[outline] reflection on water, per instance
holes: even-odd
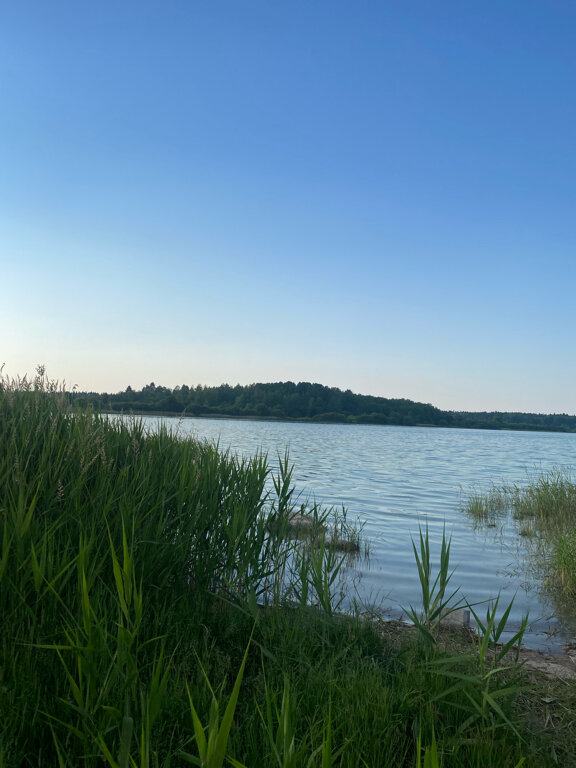
[[[560,624],[554,606],[538,592],[538,584],[530,580],[519,565],[522,559],[522,542],[514,522],[506,521],[501,529],[476,530],[462,508],[462,498],[469,492],[486,490],[494,483],[524,483],[536,473],[558,467],[572,467],[576,462],[576,435],[548,433],[356,425],[310,424],[224,419],[183,418],[165,420],[184,434],[218,441],[221,447],[249,456],[260,450],[267,453],[272,464],[288,447],[291,461],[295,464],[294,480],[298,490],[326,505],[346,505],[350,519],[359,518],[364,524],[364,534],[370,542],[370,559],[356,564],[355,573],[359,595],[365,603],[381,604],[391,617],[402,615],[402,606],[418,605],[419,589],[410,538],[417,536],[419,524],[428,525],[434,553],[439,552],[443,526],[452,538],[451,563],[456,569],[453,580],[470,602],[483,601],[502,592],[502,606],[516,595],[511,624],[517,627],[523,614],[529,609],[532,626],[525,645],[555,650],[576,634],[576,618],[564,615]]]

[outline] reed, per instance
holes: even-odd
[[[495,486],[484,494],[472,494],[466,504],[466,510],[478,523],[493,524],[497,518],[510,514],[518,523],[518,532],[526,541],[531,563],[541,574],[545,585],[561,597],[571,599],[576,595],[576,482],[568,470],[555,469],[530,479],[526,485]]]
[[[450,569],[450,552],[451,542],[447,537],[444,529],[442,537],[439,568],[433,579],[431,548],[428,527],[424,531],[420,528],[418,548],[413,540],[412,546],[419,578],[421,593],[422,610],[418,611],[412,605],[406,610],[406,614],[414,624],[427,648],[431,649],[435,643],[435,633],[441,622],[451,614],[460,609],[465,602],[461,599],[457,599],[459,588],[450,591],[449,586],[453,573]]]
[[[295,767],[413,765],[420,759],[415,729],[442,766],[516,766],[527,748],[507,721],[520,731],[507,700],[502,703],[503,727],[489,732],[456,705],[467,702],[464,690],[442,696],[455,682],[445,673],[431,675],[429,664],[441,651],[424,654],[419,644],[392,642],[379,634],[377,624],[337,613],[345,554],[331,547],[329,536],[316,545],[284,535],[294,510],[322,519],[327,511],[301,504],[294,492],[287,458],[273,478],[265,456],[242,459],[203,442],[181,439],[165,427],[149,433],[139,419],[112,420],[89,410],[73,410],[69,395],[39,371],[32,380],[0,378],[0,722],[0,764],[1,768],[69,766],[131,768],[181,765],[184,759],[198,764]],[[477,658],[462,661],[467,674],[477,668]],[[327,530],[340,524],[327,517]]]

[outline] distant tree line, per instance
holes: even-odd
[[[454,414],[460,422],[456,425],[470,428],[523,430],[534,431],[549,431],[576,432],[576,416],[565,414],[540,414],[516,412],[459,412]]]
[[[576,416],[515,413],[480,413],[444,411],[433,406],[404,399],[394,399],[358,394],[332,387],[304,382],[259,383],[248,385],[193,386],[183,385],[171,389],[151,382],[140,390],[133,390],[129,385],[125,391],[114,394],[77,392],[72,396],[79,405],[92,405],[104,411],[118,412],[179,414],[184,413],[191,416],[233,417],[362,424],[410,425],[496,429],[538,430],[576,432]]]

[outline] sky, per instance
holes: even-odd
[[[85,391],[116,392],[154,382],[168,387],[303,380],[385,397],[403,397],[448,409],[576,413],[576,4],[571,0],[389,0],[100,0],[23,0],[3,3],[0,12],[0,361],[7,376],[30,374],[42,363],[50,377]]]

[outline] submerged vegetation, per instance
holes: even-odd
[[[158,413],[185,414],[194,416],[257,418],[336,423],[455,427],[493,429],[534,430],[576,432],[576,417],[564,414],[490,413],[470,413],[445,411],[430,405],[403,398],[390,398],[362,395],[315,383],[299,382],[258,383],[249,385],[193,386],[184,385],[170,388],[152,383],[134,391],[129,385],[124,392],[103,394],[80,392],[74,394],[75,401],[82,406],[91,405],[110,412]]]
[[[467,501],[467,510],[479,524],[494,526],[509,513],[518,524],[519,533],[528,540],[527,547],[532,565],[543,575],[545,586],[561,599],[574,599],[576,595],[576,482],[569,472],[557,469],[538,476],[526,485],[512,485],[494,486],[487,493],[474,495]]]
[[[296,515],[311,519],[325,532],[336,529],[338,539],[356,540],[346,521],[296,499],[287,458],[273,471],[264,455],[244,460],[161,428],[152,434],[136,419],[113,420],[87,409],[73,409],[71,396],[46,379],[42,370],[33,381],[0,379],[0,766],[144,768],[181,765],[271,767],[491,766],[574,764],[570,744],[540,734],[547,723],[522,692],[519,666],[506,660],[496,644],[503,625],[493,604],[467,652],[445,652],[438,638],[437,618],[449,608],[449,542],[444,543],[440,579],[433,578],[428,539],[424,533],[416,553],[427,608],[412,632],[390,633],[378,619],[341,615],[338,610],[348,553],[339,551],[332,536],[295,538],[290,531]]]

